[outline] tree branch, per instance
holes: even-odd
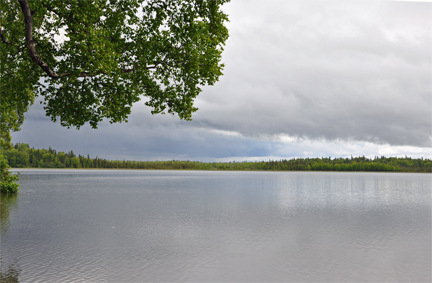
[[[58,78],[61,76],[55,72],[41,59],[36,50],[36,43],[33,37],[32,31],[33,27],[33,20],[30,8],[27,0],[17,0],[20,4],[24,16],[25,26],[25,35],[27,44],[27,48],[29,52],[31,59],[43,69],[50,77],[54,78]]]
[[[63,74],[58,74],[51,69],[48,64],[44,62],[38,54],[36,50],[36,42],[33,37],[32,31],[33,27],[33,20],[30,7],[27,0],[17,0],[20,4],[24,17],[25,25],[25,35],[27,44],[27,48],[30,56],[32,60],[37,64],[44,70],[46,74],[52,78],[58,78],[71,75],[71,72],[61,73]],[[78,77],[88,77],[95,76],[86,72],[81,72]]]
[[[59,74],[52,70],[48,64],[41,59],[36,50],[36,41],[34,40],[32,31],[33,29],[33,23],[32,12],[29,5],[27,0],[18,0],[19,3],[24,16],[25,26],[25,35],[27,44],[27,48],[32,61],[39,65],[46,74],[52,78],[56,79],[61,77],[68,76],[72,74],[72,72],[67,72]],[[91,73],[85,71],[79,73],[77,77],[93,77],[104,73],[103,72]],[[153,66],[147,66],[146,69],[156,69],[160,65],[166,63],[166,60],[169,55],[169,53],[164,59],[159,62],[155,62]],[[136,71],[135,67],[128,69],[120,69],[124,73],[128,73]],[[10,44],[5,39],[0,27],[0,31],[2,42]],[[53,9],[48,5],[44,5],[48,10],[53,11]]]

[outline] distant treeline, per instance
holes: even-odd
[[[11,167],[16,168],[101,168],[124,169],[154,169],[177,170],[185,169],[188,170],[263,170],[284,171],[288,170],[297,171],[378,171],[401,172],[432,172],[431,159],[415,159],[408,157],[402,158],[381,156],[371,159],[364,157],[338,158],[301,158],[286,160],[274,160],[254,162],[237,162],[221,163],[215,162],[209,163],[193,161],[117,161],[102,159],[97,157],[92,159],[88,154],[87,157],[80,155],[76,156],[72,150],[68,152],[58,152],[50,147],[49,149],[38,149],[30,148],[28,144],[22,143],[16,143],[11,150],[5,150],[3,153],[6,157]]]

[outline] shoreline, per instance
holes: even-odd
[[[418,172],[396,171],[348,171],[338,170],[340,171],[332,170],[234,170],[212,169],[146,169],[124,168],[34,168],[30,167],[22,168],[11,167],[10,170],[19,170],[23,169],[28,170],[68,170],[72,171],[77,170],[87,170],[85,171],[103,170],[112,171],[116,170],[123,171],[210,171],[225,172],[223,171],[230,172],[317,172],[326,173],[324,172],[341,173],[404,173],[427,174],[432,174],[432,172]]]

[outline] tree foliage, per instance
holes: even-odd
[[[106,117],[111,123],[126,121],[133,104],[145,96],[145,104],[152,108],[152,113],[177,113],[180,118],[188,120],[197,109],[192,103],[201,90],[201,86],[214,84],[222,73],[221,54],[229,33],[224,25],[228,19],[221,9],[221,5],[230,0],[124,0],[120,1],[56,0],[2,0],[0,5],[1,57],[2,124],[7,124],[9,120],[22,121],[22,115],[34,99],[33,93],[43,97],[44,108],[53,121],[59,120],[62,126],[74,126],[78,128],[88,122],[94,128]],[[5,126],[2,133],[15,129],[10,126]]]
[[[95,129],[105,117],[110,123],[126,121],[134,103],[145,97],[145,104],[152,108],[152,113],[177,113],[181,119],[190,120],[193,112],[198,110],[192,103],[201,90],[201,86],[214,84],[222,74],[221,54],[229,33],[224,24],[228,19],[221,9],[221,5],[230,0],[69,0],[0,0],[0,150],[11,146],[11,131],[18,131],[23,122],[25,114],[37,95],[41,97],[47,114],[54,122],[58,120],[62,126],[79,128],[87,122]],[[5,173],[0,181],[6,184],[4,180],[16,177]],[[2,174],[7,166],[1,158]]]
[[[9,167],[7,161],[7,160],[1,153],[0,156],[0,193],[16,193],[20,190],[18,188],[19,186],[15,181],[19,179],[17,175],[13,174],[9,171]]]

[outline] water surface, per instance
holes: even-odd
[[[168,281],[279,281],[314,282],[318,281],[407,282],[431,282],[431,174],[300,172],[139,171],[125,170],[20,170],[20,194],[16,197],[1,199],[1,248],[2,272],[8,269],[19,273],[19,280],[23,282],[116,282]]]

